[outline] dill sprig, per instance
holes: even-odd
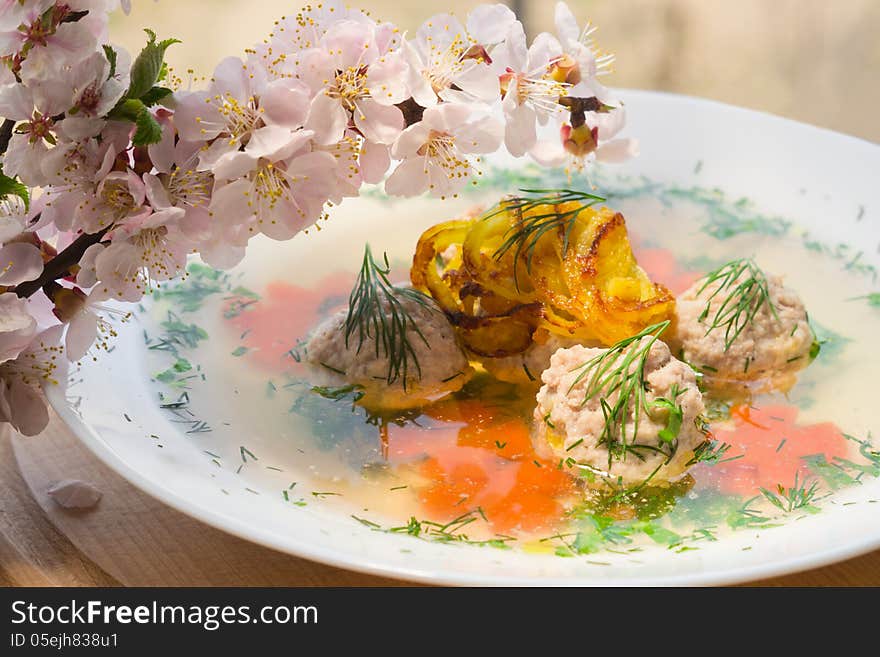
[[[701,443],[694,449],[693,456],[687,463],[688,466],[703,462],[711,465],[715,465],[743,458],[744,454],[730,457],[726,456],[729,451],[733,446],[728,443],[711,439],[707,439]]]
[[[563,235],[563,256],[568,252],[571,233],[577,219],[583,211],[599,202],[605,202],[605,198],[590,193],[564,189],[520,189],[521,195],[504,200],[483,216],[483,221],[505,212],[514,212],[517,216],[517,220],[504,234],[504,241],[493,254],[494,259],[499,260],[512,250],[514,258],[514,278],[518,289],[517,269],[522,254],[526,253],[526,270],[531,274],[531,266],[535,248],[545,234],[562,229]],[[581,202],[580,206],[564,211],[557,211],[556,205],[568,202]],[[546,207],[548,211],[532,214],[533,210]]]
[[[800,481],[799,473],[795,473],[794,485],[788,488],[778,483],[775,492],[762,487],[760,490],[764,497],[774,506],[786,513],[790,513],[799,509],[814,510],[811,504],[818,490],[819,481]]]
[[[410,332],[415,333],[429,349],[429,343],[403,303],[408,299],[430,309],[431,300],[424,293],[411,288],[394,286],[388,278],[391,269],[387,255],[383,254],[383,264],[377,264],[372,255],[371,249],[368,243],[365,248],[362,266],[350,295],[348,312],[344,324],[346,349],[354,337],[357,342],[357,353],[368,339],[374,340],[376,356],[388,359],[388,368],[385,380],[389,386],[401,378],[405,390],[411,368],[415,369],[417,376],[421,379],[421,371],[416,353],[411,341]]]
[[[703,283],[696,294],[700,295],[709,285],[720,283],[706,301],[706,305],[697,320],[702,323],[708,318],[711,312],[711,302],[720,294],[724,295],[722,303],[715,312],[705,334],[722,327],[725,332],[725,351],[729,350],[732,345],[765,305],[769,307],[774,317],[778,320],[776,309],[771,300],[766,276],[751,258],[741,258],[729,262],[703,276]]]
[[[607,444],[609,449],[609,468],[613,455],[623,461],[628,450],[640,458],[644,458],[639,452],[647,450],[662,453],[671,458],[676,446],[676,441],[670,430],[670,455],[658,447],[634,443],[638,434],[640,411],[648,412],[647,391],[648,386],[645,377],[646,362],[653,345],[670,325],[671,321],[667,320],[647,327],[640,332],[619,342],[578,368],[580,371],[570,386],[569,391],[589,375],[589,379],[586,389],[583,404],[598,396],[605,420],[598,444]],[[619,395],[613,405],[608,401],[616,391]],[[659,442],[665,444],[666,440],[658,436]],[[684,391],[677,391],[676,397]]]

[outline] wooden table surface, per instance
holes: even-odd
[[[398,586],[404,582],[334,568],[270,550],[220,532],[167,507],[139,491],[101,463],[77,441],[60,421],[54,418],[45,433],[28,439],[0,429],[0,586]],[[880,586],[880,550],[866,555],[822,568],[754,583],[769,586]],[[92,510],[75,512],[62,509],[45,494],[53,482],[66,478],[82,479],[96,485],[104,495]]]

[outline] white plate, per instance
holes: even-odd
[[[155,366],[144,345],[142,328],[137,321],[124,325],[113,352],[84,362],[69,386],[53,386],[47,390],[52,406],[83,442],[112,469],[149,494],[179,510],[224,531],[285,552],[337,566],[387,576],[439,584],[478,585],[699,585],[741,582],[823,565],[880,547],[880,505],[867,502],[880,497],[880,482],[876,478],[838,492],[822,512],[773,529],[741,531],[682,553],[658,547],[641,552],[638,557],[613,554],[581,558],[424,541],[405,535],[371,531],[334,505],[311,497],[303,508],[283,500],[278,470],[253,467],[237,473],[233,465],[218,467],[206,453],[237,453],[242,443],[261,455],[260,465],[296,462],[286,441],[253,425],[226,430],[221,436],[186,432],[196,425],[179,423],[156,403]],[[823,244],[852,246],[826,257],[856,264],[865,276],[864,291],[872,289],[870,266],[877,265],[880,210],[876,202],[877,173],[880,169],[880,147],[860,140],[764,114],[697,99],[631,90],[622,94],[628,106],[629,133],[640,138],[641,156],[614,171],[607,170],[598,178],[626,176],[666,187],[720,189],[726,199],[748,198],[765,216],[791,219]],[[308,286],[326,261],[356,262],[362,248],[357,221],[360,211],[385,202],[375,197],[346,201],[321,234],[298,237],[289,244],[258,242],[241,268],[259,266]],[[396,213],[395,231],[376,231],[369,239],[403,258],[424,226],[449,216],[471,201],[442,202],[422,200],[406,201],[406,213]],[[230,397],[201,401],[215,427],[235,419],[239,376],[234,370],[216,370],[211,374],[225,379]],[[859,417],[860,429],[880,429],[875,419]],[[857,357],[877,361],[876,353],[854,347]],[[498,159],[495,164],[522,167]]]

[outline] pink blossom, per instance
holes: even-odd
[[[283,79],[269,82],[263,69],[233,57],[223,60],[215,71],[209,91],[178,94],[174,123],[182,139],[188,142],[209,142],[209,146],[201,151],[199,158],[199,170],[210,170],[226,155],[238,151],[262,131],[273,126],[294,130],[302,126],[308,111],[309,95],[305,85],[295,80]]]
[[[145,205],[146,197],[146,188],[141,178],[131,170],[125,171],[112,171],[102,178],[96,188],[94,195],[86,197],[75,209],[75,225],[86,233],[94,233],[110,228],[125,220],[133,220],[145,218],[152,211]]]
[[[61,364],[62,348],[60,344],[63,327],[56,325],[35,336],[30,343],[16,358],[0,363],[0,422],[10,423],[17,431],[27,436],[32,436],[41,432],[48,423],[49,417],[45,401],[41,392],[41,386],[58,384],[57,371]]]
[[[636,156],[638,152],[638,143],[635,139],[623,138],[604,140],[604,133],[614,136],[621,128],[626,119],[622,106],[607,114],[588,113],[588,116],[608,117],[604,123],[606,129],[600,126],[592,126],[588,123],[574,128],[568,123],[562,124],[556,139],[539,140],[529,153],[536,161],[545,166],[565,166],[570,171],[583,171],[589,160],[594,159],[611,163],[619,163]]]
[[[49,150],[49,141],[53,140],[52,131],[54,127],[53,115],[64,111],[66,106],[49,97],[39,95],[25,85],[13,83],[0,87],[0,116],[19,122],[13,134],[3,158],[4,171],[7,175],[18,176],[27,186],[40,186],[46,182],[41,170],[42,162]]]
[[[54,307],[53,312],[57,319],[67,326],[64,338],[65,352],[68,359],[73,362],[78,361],[85,357],[96,342],[99,349],[108,350],[117,334],[116,324],[128,320],[131,314],[121,311],[102,303],[105,297],[99,289],[87,295],[78,287],[59,289],[53,296]]]
[[[377,42],[383,54],[397,46],[396,28],[388,23],[378,24],[361,10],[351,8],[338,0],[332,0],[307,6],[300,11],[286,16],[277,21],[267,39],[249,50],[249,60],[264,68],[270,78],[279,79],[297,77],[300,72],[300,54],[317,47],[329,28],[336,22],[343,20],[357,22],[373,27],[376,31]]]
[[[211,172],[198,170],[198,160],[203,142],[191,142],[178,138],[172,117],[166,114],[159,117],[164,129],[160,143],[150,145],[147,150],[154,168],[154,173],[148,173],[143,176],[147,199],[154,210],[165,210],[173,207],[182,209],[184,213],[178,224],[188,239],[197,241],[210,235],[210,222],[209,207],[215,178]]]
[[[490,68],[485,45],[475,41],[455,17],[448,14],[440,14],[429,19],[418,30],[414,41],[404,41],[401,47],[409,66],[408,86],[414,100],[423,107],[431,107],[441,101],[477,102],[490,103],[497,99],[500,93],[498,78]]]
[[[577,65],[577,77],[576,82],[581,80],[589,82],[597,77],[608,73],[614,61],[614,55],[604,53],[597,47],[593,38],[596,29],[589,21],[581,30],[576,19],[565,2],[558,2],[555,9],[555,22],[559,39],[564,53],[573,58]]]
[[[100,142],[96,139],[87,139],[80,141],[65,141],[58,144],[46,154],[41,163],[41,172],[49,186],[46,190],[41,223],[45,222],[63,231],[74,230],[74,222],[78,207],[86,205],[86,201],[94,196],[99,183],[107,176],[115,162],[117,154],[116,146],[112,139],[103,138]],[[75,229],[79,230],[83,226],[77,225]]]
[[[328,152],[312,151],[308,143],[310,131],[300,131],[302,148],[285,159],[273,161],[273,156],[263,157],[259,151],[243,152],[230,160],[218,176],[233,181],[215,190],[210,208],[215,219],[235,245],[243,246],[254,233],[261,232],[271,238],[279,240],[289,239],[303,229],[311,225],[321,217],[324,205],[335,190],[336,159]],[[247,226],[245,232],[233,228],[234,224]]]
[[[20,66],[19,75],[24,84],[33,87],[41,82],[61,77],[66,73],[65,68],[72,66],[97,49],[99,36],[103,36],[106,17],[99,12],[85,16],[74,22],[65,21],[71,12],[77,11],[77,2],[73,0],[66,3],[28,2],[25,6],[18,25],[0,24],[0,56],[12,56],[14,66]]]
[[[326,145],[340,141],[352,123],[367,140],[384,144],[391,144],[404,127],[403,113],[394,105],[406,99],[406,62],[397,52],[382,53],[376,40],[375,27],[368,23],[352,21],[341,21],[331,26],[321,40],[320,46],[303,55],[303,74],[315,95],[312,101],[306,126],[315,132],[315,139],[319,144]]]
[[[0,363],[14,359],[29,345],[37,330],[37,322],[28,310],[28,305],[26,300],[18,298],[16,294],[10,292],[0,293]]]
[[[47,92],[51,88],[58,98],[70,98],[70,103],[66,118],[59,124],[59,129],[68,139],[77,140],[98,136],[106,123],[103,118],[117,103],[128,89],[130,81],[129,77],[130,57],[124,49],[115,48],[117,59],[114,75],[110,76],[110,65],[104,53],[98,52],[93,53],[71,70],[69,75],[61,80],[46,84]]]
[[[0,198],[0,245],[11,240],[24,231],[28,221],[29,214],[27,206],[22,198],[12,193]]]
[[[563,52],[555,38],[545,33],[539,35],[529,47],[521,23],[517,20],[511,27],[504,43],[494,51],[493,66],[500,74],[503,97],[502,106],[505,119],[505,144],[509,152],[516,157],[524,155],[537,142],[536,121],[544,125],[552,117],[561,119],[564,112],[559,103],[560,97],[566,95],[570,85],[552,78],[552,67]]]
[[[503,127],[500,121],[490,116],[475,118],[473,109],[465,104],[444,103],[425,110],[422,120],[406,129],[394,144],[391,153],[393,157],[402,161],[386,181],[385,188],[389,194],[401,196],[417,195],[427,190],[433,196],[444,197],[454,193],[475,177],[474,163],[468,155],[488,153],[498,149],[502,138]]]

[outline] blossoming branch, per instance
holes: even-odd
[[[163,282],[182,274],[191,253],[218,269],[238,264],[255,234],[286,241],[326,217],[327,209],[358,193],[363,184],[383,184],[388,195],[449,197],[476,180],[482,155],[505,149],[513,156],[580,171],[590,159],[622,160],[634,153],[634,141],[614,138],[626,122],[623,107],[599,81],[614,59],[594,47],[592,26],[580,27],[564,2],[556,5],[556,34],[540,33],[529,45],[522,25],[504,4],[478,6],[462,21],[449,14],[434,15],[412,35],[335,1],[311,6],[278,21],[269,37],[243,55],[222,60],[204,88],[173,73],[164,62],[166,51],[178,42],[147,31],[147,44],[135,58],[107,40],[108,13],[129,8],[126,0],[0,0],[0,338],[0,419],[28,436],[40,432],[49,420],[40,385],[55,381],[60,365],[107,348],[124,313],[108,301],[135,302]]]

